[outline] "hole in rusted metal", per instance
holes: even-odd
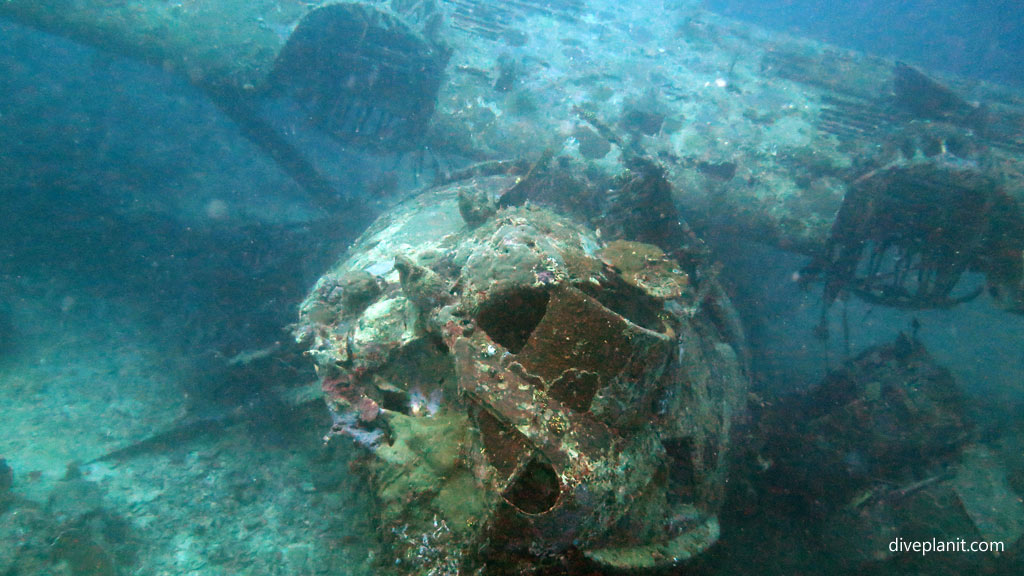
[[[560,494],[559,478],[550,464],[535,459],[530,461],[504,493],[504,499],[521,511],[528,514],[539,514],[547,511],[554,507]]]
[[[495,342],[515,354],[522,350],[531,335],[546,313],[549,297],[547,291],[531,289],[516,289],[493,295],[481,309],[477,318],[478,326]]]

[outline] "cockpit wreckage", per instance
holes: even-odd
[[[675,565],[703,551],[719,537],[717,510],[723,498],[730,432],[743,410],[747,386],[744,340],[730,303],[705,259],[702,246],[678,221],[663,173],[655,164],[640,158],[615,182],[615,203],[630,202],[646,229],[680,242],[661,246],[602,231],[630,228],[631,223],[617,218],[617,226],[604,226],[603,216],[622,215],[617,204],[600,206],[596,187],[559,159],[543,161],[525,174],[476,174],[424,191],[380,219],[352,246],[347,258],[322,278],[302,307],[297,334],[311,349],[335,423],[331,433],[350,436],[370,449],[365,465],[378,499],[381,527],[394,554],[386,561],[402,574],[538,574],[586,564],[629,571]],[[545,200],[563,198],[571,190],[573,205],[593,207],[573,210]]]

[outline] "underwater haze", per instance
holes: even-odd
[[[927,68],[995,82],[1020,85],[1024,80],[1024,6],[1012,0],[987,1],[949,0],[890,1],[880,0],[823,3],[811,1],[749,2],[741,0],[711,0],[705,3],[711,10],[777,30],[814,38],[848,48],[904,60]]]
[[[181,0],[0,0],[0,576],[257,575],[531,576],[574,575],[1024,575],[1024,98],[1024,5],[1018,2],[939,1],[559,0]]]

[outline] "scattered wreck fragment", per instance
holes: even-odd
[[[309,113],[314,125],[344,142],[372,150],[400,150],[412,148],[420,142],[431,120],[448,56],[446,51],[420,35],[393,13],[362,3],[327,3],[303,16],[274,60],[268,83],[270,92],[284,93],[301,104]]]
[[[880,482],[887,486],[910,484],[924,478],[919,476],[956,460],[970,436],[965,399],[949,372],[937,364],[919,342],[901,334],[895,342],[869,348],[832,372],[817,386],[806,393],[783,399],[761,418],[767,459],[773,463],[769,476],[809,502],[832,502],[839,506],[869,486]]]
[[[955,292],[962,277],[971,270],[986,275],[989,293],[1006,309],[1024,311],[1024,259],[1020,250],[1024,243],[1024,223],[1018,203],[991,180],[972,167],[949,161],[946,155],[924,161],[901,163],[868,173],[850,186],[822,255],[803,271],[804,280],[821,277],[825,280],[823,324],[828,307],[846,290],[869,302],[900,308],[946,308],[976,297],[983,289],[979,287],[960,293]]]
[[[141,59],[185,75],[192,83],[212,94],[219,105],[228,99],[251,104],[253,97],[285,93],[310,111],[314,124],[346,141],[367,147],[398,147],[423,130],[432,113],[448,54],[381,5],[358,2],[277,3],[271,7],[258,3],[210,3],[198,6],[151,1],[124,3],[9,0],[0,5],[0,15],[96,46]]]
[[[908,555],[893,542],[937,539],[942,542],[1001,542],[1007,552],[1019,547],[1024,530],[1024,508],[1021,483],[1015,481],[1021,471],[1020,433],[977,434],[978,423],[972,421],[970,404],[950,373],[936,362],[920,342],[903,334],[893,342],[871,347],[831,372],[818,386],[806,392],[765,403],[744,465],[749,489],[732,491],[731,509],[755,511],[731,517],[737,538],[760,533],[745,522],[778,522],[777,518],[799,519],[805,526],[799,546],[829,549],[828,559],[839,569],[878,570],[885,562],[905,567]],[[957,574],[990,564],[996,556],[951,565],[949,556],[913,557],[924,573]],[[763,548],[760,553],[770,558],[782,552]]]
[[[1000,109],[1005,117],[997,122],[990,107],[967,102],[953,90],[909,66],[898,62],[893,69],[891,95],[864,108],[833,97],[822,111],[822,129],[848,142],[883,142],[880,160],[889,159],[885,165],[848,179],[844,198],[828,235],[805,274],[825,280],[825,311],[844,290],[869,302],[901,308],[945,308],[976,297],[982,289],[957,287],[966,272],[984,273],[989,294],[1000,308],[1019,313],[1024,311],[1024,219],[1019,201],[1019,185],[1009,169],[1016,161],[1003,161],[1008,153],[1015,154],[1021,138],[1009,111]]]
[[[312,126],[348,145],[372,151],[406,151],[419,144],[433,114],[449,53],[379,3],[323,1],[319,2],[250,3],[246,2],[169,3],[159,0],[128,2],[9,1],[0,3],[0,16],[110,51],[146,61],[162,69],[179,73],[200,89],[259,146],[318,201],[326,204],[338,195],[334,185],[259,109],[269,99],[286,98],[304,111]]]
[[[897,62],[893,74],[893,99],[895,107],[917,118],[942,121],[956,125],[983,130],[986,123],[985,108],[967,102],[954,91],[938,82],[912,66]]]
[[[542,569],[583,563],[630,572],[679,563],[703,551],[718,538],[717,510],[723,498],[730,429],[744,407],[746,383],[742,337],[730,322],[730,303],[702,258],[680,259],[689,250],[685,243],[669,248],[600,232],[578,215],[567,215],[542,204],[544,186],[577,179],[571,166],[556,159],[530,170],[531,176],[477,175],[428,190],[398,206],[369,229],[342,262],[321,279],[303,305],[296,336],[310,347],[335,424],[330,435],[349,435],[369,449],[365,464],[378,500],[381,530],[395,556],[385,561],[403,574],[499,573],[539,573]],[[617,199],[643,191],[653,197],[665,191],[656,172],[633,172]]]

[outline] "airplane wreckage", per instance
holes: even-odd
[[[465,168],[438,175],[437,183],[396,203],[365,232],[303,302],[295,333],[314,361],[333,421],[328,437],[345,436],[366,447],[362,466],[377,499],[379,535],[390,551],[381,568],[403,574],[641,573],[678,565],[702,554],[718,539],[731,459],[741,501],[755,494],[802,494],[820,508],[813,522],[860,542],[890,538],[913,528],[904,505],[960,510],[944,528],[965,538],[1001,539],[1019,553],[1024,525],[1022,454],[977,443],[954,381],[912,337],[872,348],[845,363],[805,397],[762,409],[746,448],[732,446],[748,400],[749,352],[739,320],[699,234],[714,227],[812,257],[799,280],[824,285],[821,336],[828,337],[827,308],[852,295],[879,305],[910,309],[951,307],[982,294],[1008,313],[1024,314],[1024,102],[1003,87],[945,79],[941,83],[910,66],[791,39],[771,37],[681,4],[656,22],[642,21],[624,6],[593,11],[585,1],[488,3],[478,0],[423,2],[118,2],[6,0],[0,15],[181,72],[205,91],[292,175],[318,197],[332,194],[331,183],[259,111],[264,98],[290,98],[305,110],[313,127],[355,147],[379,152],[421,150],[461,160]],[[886,562],[884,554],[849,561]]]

